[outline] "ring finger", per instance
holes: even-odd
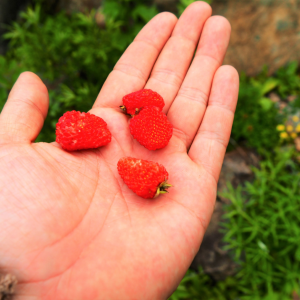
[[[181,16],[177,23],[171,36],[162,51],[155,64],[150,77],[145,87],[147,89],[151,89],[159,93],[164,98],[165,102],[164,112],[166,113],[171,105],[181,85],[192,60],[196,48],[204,25],[206,21],[211,15],[211,8],[207,3],[200,1],[202,2],[195,2],[188,7]]]
[[[187,148],[190,146],[197,132],[205,113],[212,83],[215,73],[222,63],[228,46],[231,28],[229,23],[225,18],[218,16],[213,16],[205,24],[203,31],[195,57],[181,87],[168,113],[168,118],[174,127],[174,134],[178,136],[184,143]]]

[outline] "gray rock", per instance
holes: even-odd
[[[236,188],[239,184],[243,185],[247,181],[251,181],[253,178],[253,174],[251,170],[250,166],[254,166],[258,167],[259,161],[258,157],[255,153],[248,150],[244,150],[244,149],[239,147],[239,148],[226,154],[224,160],[219,180],[218,185],[218,198],[224,203],[229,203],[229,200],[223,197],[222,193],[227,191],[227,182],[229,182]]]
[[[222,241],[224,235],[218,231],[220,230],[219,226],[223,212],[223,203],[217,200],[214,212],[210,223],[206,232],[199,251],[191,264],[191,268],[197,270],[200,265],[206,274],[209,274],[215,281],[223,280],[227,277],[235,274],[238,266],[231,258],[228,252],[221,249],[225,245]]]
[[[267,65],[271,74],[280,67],[285,65],[291,61],[296,61],[300,62],[300,0],[213,0],[212,6],[214,15],[220,15],[224,16],[230,21],[232,28],[232,32],[230,44],[224,63],[232,65],[239,71],[243,71],[250,75],[254,75],[260,72],[263,66]]]

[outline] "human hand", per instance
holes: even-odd
[[[230,24],[222,17],[211,17],[211,8],[205,2],[196,2],[189,6],[178,21],[175,16],[169,13],[159,14],[146,25],[126,51],[108,78],[90,112],[103,118],[107,123],[112,135],[112,143],[99,149],[74,152],[66,152],[56,143],[32,143],[40,132],[48,107],[48,91],[37,76],[28,72],[19,77],[0,116],[0,270],[16,275],[19,282],[14,300],[55,299],[59,300],[122,299],[166,299],[179,283],[197,252],[213,211],[218,179],[231,129],[238,91],[238,73],[230,66],[221,66],[229,40]],[[174,127],[173,137],[166,148],[154,152],[146,149],[130,136],[127,117],[119,109],[123,95],[143,88],[150,88],[162,95],[166,103],[164,110]],[[117,162],[124,155],[159,162],[165,166],[169,174],[169,181],[173,186],[167,194],[148,200],[138,197],[124,184],[117,171]],[[201,34],[200,42],[193,60],[193,57]]]

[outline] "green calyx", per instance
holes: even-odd
[[[167,183],[169,182],[165,181],[161,183],[158,187],[155,195],[154,198],[156,198],[161,194],[163,194],[168,193],[167,189],[173,186]]]

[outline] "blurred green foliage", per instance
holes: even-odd
[[[278,82],[278,94],[283,98],[285,98],[290,95],[299,95],[300,93],[300,78],[298,72],[298,66],[297,62],[294,62],[289,64],[286,68],[281,68],[277,71],[276,75]]]
[[[274,78],[264,78],[260,80],[242,75],[240,78],[240,83],[239,98],[232,131],[232,138],[239,143],[244,141],[248,147],[254,148],[261,152],[265,149],[268,150],[272,149],[279,144],[279,136],[275,131],[276,125],[282,121],[279,117],[278,110],[270,99],[266,97],[266,94],[272,90],[278,85],[278,81]]]
[[[265,154],[281,144],[280,136],[275,129],[278,124],[283,124],[289,111],[300,109],[300,103],[299,98],[300,92],[300,78],[298,72],[298,66],[295,61],[285,67],[281,68],[271,77],[267,75],[267,68],[259,75],[255,77],[248,77],[242,74],[240,77],[240,83],[239,98],[232,131],[232,138],[238,143],[254,149],[261,154]],[[280,112],[278,105],[269,98],[270,91],[276,93],[285,103],[288,96],[296,96],[298,99],[291,103],[287,103],[289,108]]]
[[[232,277],[227,277],[225,281],[214,282],[209,276],[204,273],[202,269],[197,272],[189,270],[181,282],[177,289],[168,300],[207,300],[229,300],[237,299],[239,293],[236,287],[238,284],[238,280]]]
[[[81,111],[86,111],[90,109],[96,98],[98,93],[106,78],[123,52],[146,22],[158,13],[154,6],[148,7],[143,0],[124,0],[118,1],[110,0],[103,3],[102,11],[92,11],[88,14],[76,13],[71,15],[61,12],[55,15],[45,15],[40,4],[21,13],[19,21],[14,23],[4,37],[10,40],[10,49],[8,53],[0,58],[1,69],[10,71],[0,74],[1,86],[0,101],[1,109],[14,82],[20,73],[25,70],[29,70],[38,74],[46,84],[49,90],[50,101],[49,112],[42,131],[37,140],[49,142],[55,140],[55,125],[58,119],[65,111],[74,109]],[[99,29],[94,18],[96,13],[104,14],[105,18],[105,28]],[[1,77],[5,77],[3,81]]]
[[[0,108],[0,112],[6,101],[8,94],[9,91],[17,79],[20,73],[26,70],[26,69],[21,66],[16,60],[10,59],[4,56],[0,56]]]

